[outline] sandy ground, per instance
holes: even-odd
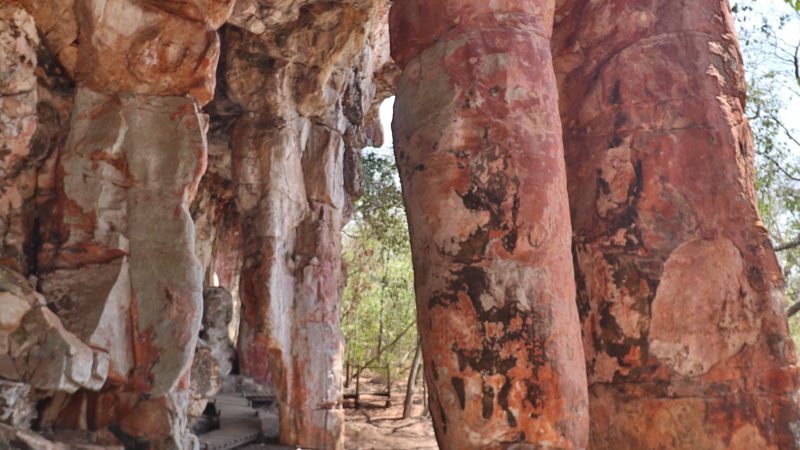
[[[420,417],[423,409],[423,400],[420,386],[414,398],[414,404],[412,418],[402,420],[403,403],[405,395],[405,386],[397,386],[393,389],[391,408],[383,408],[386,401],[386,396],[361,395],[361,409],[353,409],[352,400],[346,401],[345,446],[346,450],[398,450],[417,449],[434,450],[438,449],[435,439],[430,417]],[[371,382],[362,383],[362,392],[376,392],[385,390],[385,385]]]

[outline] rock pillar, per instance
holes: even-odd
[[[563,2],[555,32],[555,66],[559,79],[570,202],[574,231],[574,253],[579,304],[590,385],[591,441],[592,448],[637,449],[648,448],[713,449],[796,448],[800,417],[795,393],[798,388],[794,346],[788,336],[781,271],[755,205],[752,137],[743,113],[745,94],[741,60],[727,1],[703,0],[680,5],[665,0],[632,1]]]
[[[67,328],[92,347],[106,351],[110,356],[109,379],[102,394],[76,397],[68,402],[56,424],[74,424],[94,429],[109,428],[123,444],[184,445],[188,374],[200,324],[203,274],[194,252],[194,227],[188,208],[205,168],[207,120],[198,109],[212,97],[220,42],[214,29],[223,23],[230,8],[230,2],[153,2],[78,0],[75,6],[80,32],[76,75],[77,87],[68,139],[59,161],[60,182],[53,240],[43,243],[39,264],[42,291]]]
[[[0,264],[25,274],[29,269],[29,262],[26,253],[26,246],[29,242],[29,232],[34,214],[32,200],[36,187],[36,156],[32,154],[32,140],[37,127],[36,105],[37,101],[36,79],[34,72],[37,64],[36,51],[39,44],[39,37],[32,17],[23,9],[10,5],[0,6],[0,85],[0,237]]]
[[[395,3],[390,16],[393,56],[403,70],[398,83],[394,123],[395,148],[409,220],[416,280],[418,318],[437,441],[444,449],[503,448],[519,444],[559,448],[586,448],[588,426],[587,395],[570,250],[571,236],[557,92],[549,45],[554,5],[551,1],[512,2],[403,0]]]
[[[339,307],[343,283],[341,265],[341,232],[349,200],[345,184],[344,157],[353,150],[352,136],[363,135],[362,124],[373,97],[372,76],[377,63],[368,41],[369,32],[379,21],[382,3],[343,2],[334,4],[314,1],[306,7],[286,10],[290,20],[245,2],[238,6],[233,21],[238,26],[227,29],[226,40],[229,44],[225,77],[230,97],[245,110],[235,126],[231,142],[233,154],[233,176],[244,244],[240,292],[242,312],[238,349],[241,372],[274,387],[280,411],[280,439],[283,444],[322,449],[337,449],[343,446],[342,382],[341,378],[342,338],[339,326]]]

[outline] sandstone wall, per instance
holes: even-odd
[[[573,0],[424,2],[373,0],[51,0],[6,0],[0,8],[0,417],[0,440],[47,446],[26,428],[76,430],[89,442],[138,448],[193,448],[186,412],[196,415],[232,364],[223,318],[208,316],[201,334],[204,291],[212,305],[241,305],[237,368],[277,391],[283,444],[342,449],[340,298],[343,286],[340,233],[360,192],[360,148],[381,142],[376,106],[396,90],[396,152],[412,236],[419,323],[437,439],[443,448],[581,448],[792,449],[800,447],[795,350],[787,331],[781,271],[754,203],[752,138],[743,114],[744,90],[741,61],[728,5],[722,0],[700,0],[690,5],[664,0],[578,2]]]

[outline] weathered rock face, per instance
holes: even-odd
[[[97,390],[102,387],[108,374],[109,358],[104,352],[92,349],[76,336],[65,329],[61,321],[46,305],[43,296],[35,291],[22,276],[4,267],[0,267],[0,377],[10,380],[23,381],[35,388],[43,390],[74,392],[81,388]]]
[[[754,203],[752,137],[743,115],[744,85],[740,58],[727,1],[699,1],[679,8],[672,2],[655,0],[636,2],[564,2],[559,11],[553,46],[558,77],[573,227],[575,266],[589,380],[592,448],[797,448],[800,417],[795,395],[798,385],[794,347],[787,334],[781,272]]]
[[[31,397],[31,386],[26,383],[0,380],[0,422],[11,426],[18,429],[28,429],[36,414],[34,401]]]
[[[194,354],[191,368],[190,385],[191,398],[188,413],[190,419],[196,419],[202,415],[209,398],[217,394],[223,386],[223,378],[230,374],[235,356],[235,350],[228,334],[228,327],[233,315],[233,302],[231,294],[224,289],[216,287],[205,289],[202,328]]]
[[[398,66],[395,143],[412,234],[420,328],[437,437],[442,448],[669,448],[748,449],[800,447],[794,346],[788,338],[780,270],[754,205],[751,135],[742,114],[743,86],[740,60],[726,2],[702,0],[687,6],[664,0],[610,1],[395,1],[392,12],[392,51]],[[144,448],[193,448],[186,415],[197,415],[232,367],[233,349],[227,334],[231,304],[242,304],[237,357],[242,374],[274,388],[279,402],[282,443],[314,448],[342,448],[340,299],[342,283],[340,231],[359,192],[359,148],[381,140],[376,106],[395,89],[397,68],[389,55],[389,8],[386,0],[114,0],[9,0],[0,5],[0,417],[0,439],[28,448],[59,448],[22,428],[81,430],[97,444]]]
[[[287,4],[285,21],[264,20],[274,6],[244,3],[237,6],[236,22],[246,27],[226,29],[227,52],[225,74],[228,95],[244,110],[232,133],[233,171],[237,205],[241,220],[244,249],[240,293],[243,306],[239,340],[239,360],[242,373],[275,385],[280,410],[281,442],[315,448],[341,448],[344,416],[341,404],[341,335],[339,329],[339,300],[341,293],[341,230],[350,200],[345,181],[345,160],[356,158],[364,144],[362,126],[376,96],[371,77],[389,58],[371,45],[385,26],[386,6],[381,2],[359,2]]]
[[[35,25],[42,39],[44,45],[57,60],[61,68],[67,72],[70,76],[74,77],[78,60],[78,25],[75,8],[76,0],[53,0],[44,2],[37,0],[20,0],[19,2],[35,19]]]
[[[39,39],[33,18],[23,9],[11,6],[0,6],[0,237],[0,263],[23,273],[28,272],[28,263],[24,253],[33,217],[31,200],[36,189],[36,158],[31,153],[31,142],[37,127],[36,105],[37,101],[36,79],[34,72],[37,64],[36,51],[39,44]]]
[[[188,210],[206,163],[206,119],[198,110],[212,95],[219,49],[215,28],[225,20],[224,3],[181,2],[182,8],[166,3],[162,9],[131,1],[109,3],[90,0],[79,0],[72,5],[31,6],[31,11],[39,16],[52,54],[62,55],[67,38],[54,39],[56,35],[70,35],[70,21],[50,21],[58,6],[67,18],[75,17],[81,37],[74,68],[65,65],[78,83],[72,108],[69,137],[58,158],[55,208],[37,262],[40,287],[49,305],[80,340],[108,355],[106,362],[109,380],[99,397],[85,392],[60,402],[51,402],[46,415],[54,417],[56,426],[76,421],[97,430],[112,422],[121,430],[116,434],[154,443],[167,442],[183,446],[187,377],[200,323],[203,275],[194,253],[193,223]],[[100,403],[119,402],[119,408],[85,408],[87,401]],[[50,308],[42,308],[41,323],[52,323]],[[52,353],[67,352],[56,345]],[[46,389],[64,391],[61,387],[51,386]],[[96,387],[103,386],[105,374]]]
[[[395,146],[409,219],[416,277],[417,307],[437,439],[442,448],[485,448],[529,443],[561,448],[585,448],[588,424],[587,396],[570,252],[570,226],[556,87],[549,44],[554,3],[532,2],[501,6],[475,1],[446,2],[435,6],[422,0],[397,3],[392,11],[393,55],[403,71],[398,84],[394,126]]]

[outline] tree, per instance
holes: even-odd
[[[387,370],[387,386],[401,372],[407,369],[418,339],[415,324],[416,311],[414,302],[413,277],[407,223],[393,157],[370,151],[362,159],[364,176],[362,197],[357,201],[355,217],[344,231],[344,259],[347,265],[347,283],[344,294],[342,313],[342,327],[346,343],[346,364],[349,374],[355,374],[357,380],[363,370],[381,366]]]
[[[800,113],[800,38],[790,31],[800,28],[800,0],[784,0],[790,7],[783,7],[777,1],[766,6],[761,2],[749,0],[736,2],[732,8],[736,17],[748,79],[748,92],[746,112],[753,132],[756,155],[756,186],[759,207],[763,219],[773,238],[775,248],[783,265],[787,288],[787,296],[792,304],[788,312],[790,317],[800,311],[800,222],[800,131],[788,117]],[[793,336],[800,337],[800,319],[792,321]]]

